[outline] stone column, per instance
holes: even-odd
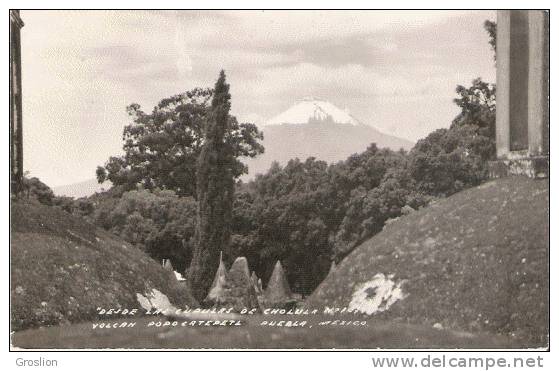
[[[498,161],[490,163],[490,172],[493,177],[520,174],[532,177],[547,177],[549,172],[549,105],[548,101],[549,79],[549,16],[547,12],[532,10],[500,10],[497,16],[497,93],[496,144]]]
[[[526,151],[528,148],[528,111],[529,80],[529,11],[509,11],[510,19],[509,80],[509,132],[510,136],[509,143],[509,151]]]
[[[548,55],[546,55],[547,23],[546,19],[547,14],[542,11],[532,11],[529,15],[529,71],[528,75],[529,79],[528,93],[528,135],[529,139],[528,148],[530,156],[537,156],[546,154],[549,150],[548,146],[544,146],[544,131],[549,129],[544,123],[548,109],[548,98],[547,83],[549,70],[547,64]]]
[[[12,193],[17,194],[22,190],[23,182],[23,155],[22,132],[22,96],[21,73],[21,59],[20,30],[24,24],[19,15],[19,10],[10,10],[10,75],[9,79],[10,85],[10,172],[11,184],[10,188]]]
[[[500,158],[506,157],[509,151],[510,145],[509,118],[510,112],[510,17],[510,11],[498,11],[497,16],[497,74],[496,82],[497,86],[496,97],[496,142],[497,156]]]

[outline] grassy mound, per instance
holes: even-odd
[[[346,307],[356,300],[363,304],[381,304],[375,318],[461,330],[508,335],[518,340],[523,347],[547,346],[549,329],[549,184],[547,180],[534,181],[521,176],[491,181],[480,186],[459,193],[424,209],[412,213],[386,226],[384,230],[355,249],[306,301],[307,307]],[[374,284],[386,277],[392,278],[396,301],[383,296],[379,299],[379,286],[367,291],[366,284]]]
[[[188,289],[176,280],[173,273],[164,269],[144,253],[119,238],[57,208],[28,201],[17,201],[11,204],[11,239],[10,243],[11,265],[11,324],[14,331],[33,327],[72,323],[96,318],[96,308],[139,308],[135,293],[145,293],[154,288],[166,294],[176,306],[196,305]]]

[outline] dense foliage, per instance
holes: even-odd
[[[186,264],[192,259],[193,241],[195,230],[196,201],[191,197],[178,197],[173,191],[157,189],[153,191],[142,190],[125,192],[120,198],[107,198],[97,201],[95,209],[88,217],[98,225],[114,233],[143,250],[160,263],[164,258],[171,259],[174,269],[183,273],[186,268]]]
[[[52,205],[55,199],[55,196],[53,192],[47,185],[42,182],[36,177],[29,177],[25,173],[22,180],[23,184],[24,196],[31,199],[34,199],[45,205]]]
[[[125,156],[112,158],[97,171],[98,181],[110,180],[115,186],[107,192],[76,201],[62,197],[56,197],[37,180],[29,180],[28,192],[43,203],[52,204],[90,219],[143,249],[156,259],[170,258],[174,267],[181,272],[188,270],[197,299],[203,298],[217,266],[219,251],[223,250],[225,263],[230,265],[237,256],[246,256],[251,267],[266,284],[276,260],[281,260],[293,291],[308,295],[326,275],[332,261],[339,262],[358,245],[383,229],[386,223],[438,199],[479,184],[487,178],[487,161],[495,157],[495,86],[476,78],[469,87],[457,86],[455,103],[461,110],[448,129],[438,129],[418,141],[409,153],[379,148],[373,143],[364,151],[333,165],[313,158],[290,160],[284,167],[275,162],[268,171],[247,183],[233,181],[247,170],[238,158],[255,156],[264,151],[258,141],[263,136],[253,124],[240,124],[229,113],[230,101],[229,88],[222,73],[214,89],[196,89],[161,101],[151,114],[146,114],[134,103],[128,109],[134,121],[123,130]],[[485,27],[489,34],[492,48],[496,48],[495,23],[487,22]]]
[[[295,291],[307,294],[311,292],[326,275],[332,260],[339,261],[359,244],[382,230],[387,221],[424,206],[434,199],[447,196],[458,191],[478,184],[486,178],[485,157],[476,151],[481,147],[478,142],[484,143],[491,140],[478,134],[470,125],[451,129],[440,129],[419,142],[409,154],[378,148],[373,143],[365,152],[351,156],[345,161],[330,165],[312,158],[302,161],[293,159],[284,167],[275,164],[267,173],[240,187],[237,191],[233,223],[233,255],[247,256],[252,267],[258,275],[267,279],[271,274],[275,261],[281,260],[286,270],[290,284]]]
[[[494,58],[496,61],[497,41],[497,23],[489,20],[484,21],[484,28],[488,34],[490,39],[489,43],[494,53]]]
[[[96,172],[99,183],[109,180],[114,185],[121,186],[126,190],[136,189],[139,185],[150,190],[155,188],[173,190],[180,196],[196,196],[196,167],[204,142],[204,128],[212,109],[209,103],[213,95],[213,90],[196,88],[192,90],[161,100],[151,113],[145,113],[138,104],[131,104],[126,109],[134,122],[125,126],[123,133],[123,143],[124,156],[112,156],[103,167],[99,166]],[[263,147],[258,141],[262,138],[262,134],[253,123],[239,123],[234,116],[227,116],[230,129],[224,139],[233,152],[235,159],[242,156],[253,157],[263,152]],[[233,176],[236,178],[247,172],[246,166],[240,161],[236,160],[232,168]]]

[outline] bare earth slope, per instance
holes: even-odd
[[[384,230],[357,248],[341,262],[337,268],[308,299],[306,305],[311,308],[325,306],[344,307],[353,303],[374,308],[378,301],[379,288],[366,288],[381,277],[392,278],[395,299],[386,298],[373,318],[392,320],[399,322],[430,325],[439,324],[446,328],[476,332],[480,331],[507,335],[519,340],[522,347],[540,347],[548,345],[549,320],[549,184],[547,180],[531,180],[520,176],[488,182],[478,187],[464,191],[404,217],[386,226]]]
[[[72,323],[97,318],[96,308],[139,308],[135,293],[144,293],[157,289],[167,295],[175,305],[196,305],[185,286],[179,285],[172,272],[166,270],[140,250],[121,240],[117,237],[59,209],[28,201],[18,201],[11,204],[11,239],[10,244],[11,262],[11,325],[13,331],[33,327]]]

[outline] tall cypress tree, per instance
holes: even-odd
[[[217,269],[220,251],[227,251],[230,239],[230,227],[233,203],[234,183],[233,167],[235,163],[234,151],[225,140],[232,130],[229,123],[230,99],[229,89],[223,69],[215,86],[212,99],[211,111],[205,131],[205,139],[198,162],[197,178],[198,211],[195,249],[188,275],[193,294],[200,302],[204,299]]]

